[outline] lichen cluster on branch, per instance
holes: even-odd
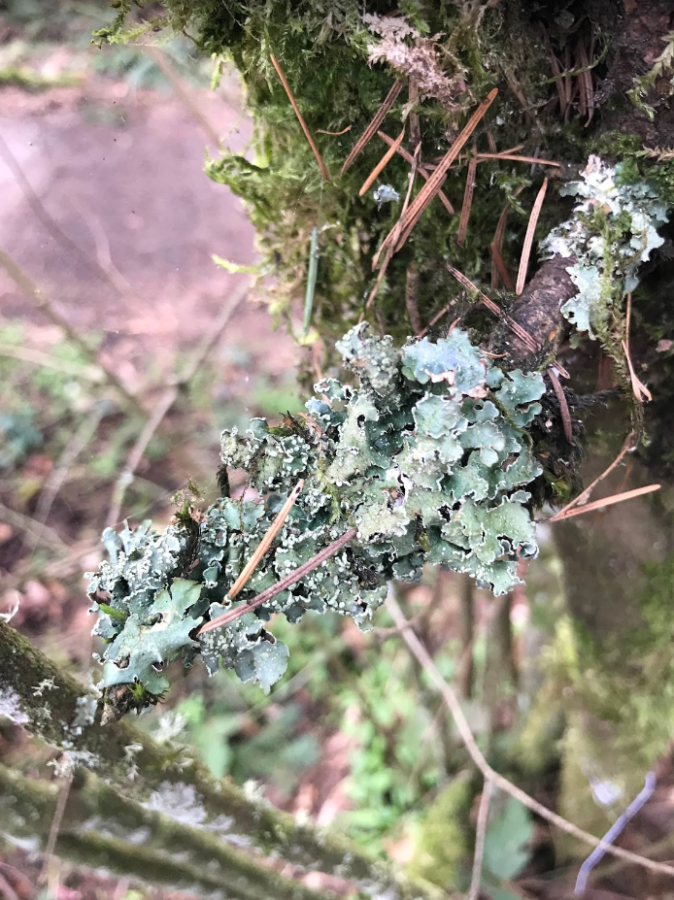
[[[417,580],[426,562],[469,574],[497,593],[506,593],[516,582],[517,561],[537,554],[526,486],[540,473],[526,430],[539,411],[544,385],[540,375],[498,369],[458,328],[443,340],[411,340],[397,350],[389,337],[379,338],[364,323],[348,332],[337,346],[346,367],[358,377],[355,387],[330,378],[318,383],[304,418],[273,427],[264,419],[253,419],[245,436],[233,429],[222,436],[222,463],[245,470],[259,500],[220,499],[205,512],[196,534],[182,521],[160,534],[150,531],[149,526],[103,535],[110,557],[91,578],[90,592],[99,616],[94,632],[105,640],[103,686],[129,685],[145,701],[168,689],[167,663],[179,658],[189,665],[200,652],[211,674],[222,664],[267,690],[285,671],[289,650],[270,633],[265,622],[279,612],[295,623],[309,610],[351,615],[362,629],[369,628],[373,612],[384,600],[389,579]],[[306,484],[284,527],[241,594],[242,604],[303,564],[349,528],[357,527],[357,539],[287,591],[227,626],[195,638],[200,625],[233,607],[227,592],[263,538],[279,508],[301,477]]]

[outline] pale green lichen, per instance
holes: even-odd
[[[376,337],[365,323],[348,332],[337,345],[347,369],[356,374],[357,386],[327,378],[316,385],[317,395],[306,403],[307,417],[274,427],[261,418],[252,420],[245,436],[234,429],[222,435],[222,461],[226,466],[244,469],[262,501],[220,499],[205,512],[192,551],[190,530],[178,523],[159,536],[147,528],[104,535],[112,557],[91,579],[90,594],[100,608],[95,632],[109,641],[104,656],[103,683],[106,688],[127,684],[156,697],[168,687],[166,664],[179,658],[189,665],[199,650],[211,674],[221,665],[234,669],[243,681],[257,681],[266,691],[285,673],[289,650],[269,632],[265,621],[279,612],[295,623],[309,610],[350,615],[362,629],[370,628],[373,611],[384,601],[389,579],[417,580],[426,562],[467,573],[499,595],[515,585],[518,559],[533,557],[537,551],[525,487],[539,474],[526,431],[539,410],[544,387],[539,374],[507,373],[492,365],[458,328],[443,340],[412,340],[396,350],[390,337]],[[305,485],[278,537],[240,594],[243,603],[302,565],[349,528],[357,527],[356,539],[293,586],[231,624],[194,639],[200,624],[232,608],[227,592],[270,527],[276,513],[301,477]]]
[[[609,166],[596,156],[591,156],[581,178],[561,188],[560,193],[579,198],[571,217],[552,231],[541,244],[544,255],[576,258],[567,270],[579,292],[562,306],[562,312],[579,332],[586,332],[590,338],[608,340],[609,324],[612,313],[619,308],[622,298],[639,284],[638,270],[640,265],[649,260],[651,252],[665,242],[657,229],[668,221],[667,205],[659,198],[657,189],[646,181],[628,182],[621,180],[621,166]]]

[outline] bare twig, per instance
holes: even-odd
[[[17,894],[4,876],[0,872],[0,895],[4,896],[6,900],[20,900]]]
[[[254,609],[262,605],[303,578],[338,552],[356,536],[357,528],[352,528],[325,548],[315,556],[275,584],[254,598],[242,604],[204,625],[198,633],[200,635],[211,631],[229,624]]]
[[[294,96],[280,65],[273,54],[270,54],[271,61],[278,74],[295,113],[309,144],[313,152],[324,179],[330,182],[330,174],[322,158],[312,135],[300,111]]]
[[[449,708],[462,741],[475,765],[487,780],[536,814],[578,840],[594,847],[602,847],[606,853],[667,876],[674,877],[674,866],[654,861],[600,840],[557,814],[530,796],[497,772],[490,766],[476,742],[458,697],[453,689],[440,673],[429,653],[411,629],[406,629],[407,620],[395,599],[389,595],[386,605],[405,642]]]
[[[403,87],[403,81],[397,81],[393,85],[377,112],[347,157],[340,172],[340,177],[343,177],[345,173],[357,157],[363,150],[380,127],[394,103]]]
[[[267,552],[274,539],[283,526],[304,485],[304,479],[300,479],[278,513],[269,529],[234,583],[227,593],[227,598],[231,601],[238,595],[252,575],[257,566]]]
[[[95,353],[74,327],[69,322],[57,308],[53,302],[29,277],[10,255],[0,248],[0,266],[4,267],[17,286],[28,295],[53,323],[57,325],[65,334],[83,353],[93,364],[103,372],[107,380],[125,400],[129,404],[137,411],[144,412],[140,403],[136,397],[128,391],[115,373],[98,360]]]
[[[477,149],[475,144],[473,144],[473,154],[470,159],[468,164],[466,182],[463,201],[460,218],[459,226],[456,239],[459,246],[463,246],[465,242],[470,212],[472,205],[477,167]]]
[[[642,790],[622,814],[618,818],[604,836],[603,840],[608,843],[613,843],[622,832],[630,821],[652,796],[656,785],[656,775],[650,771],[645,777],[645,784]],[[574,895],[582,895],[585,891],[589,874],[605,855],[605,849],[598,846],[581,865],[577,878],[574,891]]]
[[[393,157],[400,146],[405,135],[405,127],[389,148],[362,185],[359,191],[359,196],[363,196],[371,186]]]
[[[519,297],[523,292],[526,280],[532,246],[536,227],[547,189],[548,183],[548,179],[546,176],[538,193],[533,206],[527,228],[521,258],[516,285],[516,293]]]
[[[572,422],[568,405],[564,391],[554,366],[551,366],[546,370],[559,404],[565,438],[569,444],[573,444],[573,431]]]
[[[555,522],[560,521],[625,501],[660,490],[661,486],[659,483],[650,485],[624,492],[602,499],[587,503],[582,506],[571,509],[563,509],[546,521],[550,522]]]
[[[59,359],[39,349],[0,343],[0,356],[12,358],[35,365],[53,369],[73,377],[80,378],[96,383],[100,383],[105,380],[104,374],[98,365],[94,366],[80,365],[64,360]]]
[[[439,199],[443,204],[450,215],[456,214],[454,208],[449,200],[442,190],[439,190],[437,195]],[[413,155],[408,152],[404,147],[400,146],[397,149],[397,153],[411,165],[413,161]],[[417,171],[426,182],[431,176],[429,170],[424,166],[418,163]],[[390,146],[394,143],[393,139],[381,131],[377,131],[378,137]]]
[[[478,900],[482,876],[482,867],[490,804],[493,788],[492,781],[485,778],[479,807],[476,831],[476,838],[473,863],[471,882],[467,900]]]
[[[150,441],[179,396],[181,388],[190,382],[210,352],[220,339],[232,316],[248,292],[248,283],[244,282],[235,290],[231,299],[223,308],[212,330],[202,342],[184,373],[164,394],[159,400],[128,455],[125,467],[119,475],[113,490],[107,521],[108,526],[112,527],[119,524],[122,506],[127,488],[133,483],[136,471],[140,465]]]
[[[50,545],[61,554],[65,551],[69,551],[70,548],[56,531],[30,517],[11,509],[0,503],[0,517],[9,524],[30,535],[35,539]]]

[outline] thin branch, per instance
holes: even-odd
[[[548,185],[548,179],[546,176],[538,193],[533,206],[526,231],[516,285],[516,292],[517,296],[521,295],[525,286],[531,251],[536,227],[540,213],[545,197]]]
[[[552,385],[555,394],[559,404],[565,438],[569,444],[573,444],[573,427],[569,409],[565,394],[554,366],[550,366],[547,370],[547,374]]]
[[[0,503],[0,517],[5,521],[14,527],[33,536],[34,539],[39,540],[50,545],[60,553],[68,552],[70,548],[56,531],[30,517],[11,509]]]
[[[349,543],[357,533],[357,528],[352,528],[321,551],[308,561],[254,598],[205,624],[198,633],[198,636],[229,624],[254,609],[262,605],[303,578],[333,556]]]
[[[300,111],[297,103],[287,80],[277,60],[273,54],[270,54],[271,61],[278,74],[295,113],[309,144],[313,152],[324,179],[330,182],[330,175],[311,133]]]
[[[94,383],[100,383],[105,380],[105,376],[98,365],[94,366],[80,365],[64,360],[59,359],[41,350],[33,348],[0,343],[0,356],[12,358],[35,365],[53,369],[61,372],[72,377],[81,378]]]
[[[403,87],[403,81],[396,81],[392,86],[377,112],[347,157],[340,172],[341,179],[354,161],[367,145],[379,128],[393,105]]]
[[[128,391],[115,373],[98,360],[95,353],[77,331],[57,308],[51,299],[35,284],[13,258],[0,248],[0,266],[4,267],[13,281],[24,293],[28,295],[53,323],[58,326],[95,366],[103,372],[107,380],[125,400],[129,404],[137,411],[144,413],[142,406],[136,397]]]
[[[226,599],[232,601],[238,595],[252,575],[255,569],[268,550],[276,536],[282,527],[304,486],[304,479],[300,479],[281,508],[270,527],[248,562],[226,595]]]
[[[476,839],[473,863],[471,882],[467,900],[478,900],[479,896],[482,877],[482,869],[484,850],[488,821],[490,803],[493,790],[493,784],[491,780],[485,778],[479,807],[476,831]]]
[[[606,833],[602,839],[607,843],[612,844],[623,831],[631,819],[635,816],[651,797],[656,787],[656,775],[650,771],[645,777],[645,784],[642,790],[623,813],[617,819]],[[574,895],[582,895],[585,891],[590,873],[606,854],[604,848],[598,846],[581,865],[577,878],[574,890]]]
[[[439,190],[437,196],[443,204],[450,215],[454,215],[455,211],[453,206],[443,191]],[[413,161],[413,155],[403,147],[401,146],[397,148],[397,153],[411,165]],[[417,167],[417,171],[426,182],[432,176],[427,168],[419,163]],[[393,139],[381,131],[377,131],[378,137],[390,146],[394,143]]]
[[[6,900],[20,900],[17,894],[4,876],[0,872],[0,894],[4,896]]]
[[[359,196],[363,196],[371,186],[393,157],[403,141],[405,134],[404,126],[399,135],[392,144],[364,182],[359,191]]]
[[[625,501],[660,490],[661,486],[659,483],[646,486],[617,494],[603,499],[597,500],[569,510],[565,508],[547,520],[549,522],[555,522],[564,520]]]
[[[458,697],[453,689],[440,673],[429,653],[411,629],[405,629],[406,619],[396,600],[389,595],[386,604],[396,625],[400,629],[403,639],[449,708],[462,741],[475,765],[487,780],[532,811],[564,832],[593,847],[602,847],[606,853],[625,860],[657,873],[674,877],[674,867],[664,863],[656,862],[608,843],[595,837],[557,814],[527,794],[491,767],[478,747]]]
[[[164,394],[156,404],[152,414],[145,424],[128,455],[125,467],[120,473],[113,489],[111,502],[106,522],[110,528],[118,525],[126,491],[134,480],[136,471],[141,463],[150,441],[179,396],[181,388],[190,382],[222,335],[232,316],[248,292],[248,283],[244,282],[235,290],[231,299],[223,308],[213,328],[202,342],[184,373]]]

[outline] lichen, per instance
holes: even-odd
[[[621,176],[621,165],[611,166],[592,155],[580,179],[562,187],[559,193],[579,198],[571,218],[555,228],[540,244],[545,256],[574,257],[576,261],[567,269],[579,292],[562,306],[562,312],[578,332],[584,332],[592,339],[599,337],[612,356],[617,353],[614,323],[622,320],[623,297],[635,290],[639,282],[639,266],[650,259],[651,251],[665,243],[657,229],[668,221],[667,204],[660,199],[657,188],[646,180],[626,182]]]
[[[160,536],[144,525],[137,533],[125,528],[120,537],[104,534],[112,555],[91,578],[90,595],[101,610],[94,632],[107,638],[102,683],[108,689],[126,685],[147,703],[168,687],[167,664],[177,658],[189,665],[199,651],[211,674],[224,664],[245,681],[256,680],[267,692],[287,667],[288,649],[274,637],[265,622],[279,612],[295,623],[309,610],[320,613],[330,610],[352,617],[363,630],[371,627],[372,614],[384,600],[390,578],[414,582],[427,562],[471,575],[479,584],[501,595],[517,584],[517,560],[534,557],[537,551],[525,486],[540,474],[526,431],[541,408],[538,400],[545,390],[541,376],[495,367],[459,328],[441,340],[411,340],[397,350],[390,337],[377,338],[366,323],[350,330],[336,346],[358,383],[354,386],[329,378],[319,382],[302,421],[289,417],[281,427],[255,418],[244,436],[236,428],[222,435],[222,464],[245,470],[261,500],[236,501],[224,496],[204,512],[188,569],[183,565],[190,534],[179,522]],[[235,607],[227,594],[287,497],[301,478],[305,484],[280,534],[240,594],[242,604],[306,562],[350,527],[358,529],[355,541],[264,606],[196,639],[199,625]]]

